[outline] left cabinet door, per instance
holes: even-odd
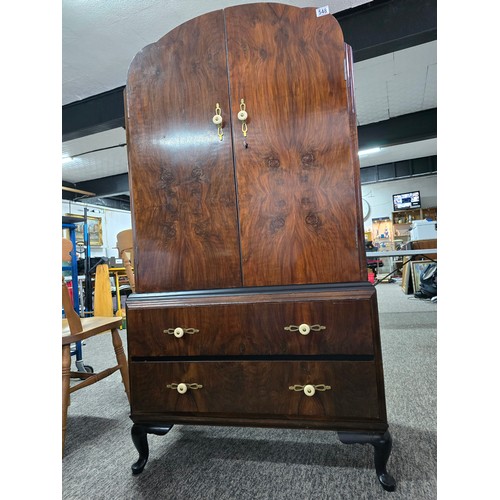
[[[141,293],[150,292],[234,287],[241,286],[240,253],[230,123],[227,64],[223,12],[215,11],[182,24],[153,44],[146,47],[136,55],[129,69],[125,94],[127,141],[135,249],[136,290]],[[213,118],[217,113],[222,116],[222,141]]]

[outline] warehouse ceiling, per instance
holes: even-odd
[[[87,194],[63,190],[63,197],[129,209],[128,170],[122,96],[129,64],[137,52],[183,22],[209,11],[254,1],[223,0],[215,3],[202,0],[87,0],[62,0],[62,83],[63,155],[62,175],[63,187],[83,191]],[[436,0],[332,0],[285,1],[280,2],[305,8],[328,6],[343,28],[345,41],[353,47],[355,92],[360,150],[375,147],[382,148],[377,153],[359,157],[361,167],[365,167],[437,155],[436,125],[437,109]]]

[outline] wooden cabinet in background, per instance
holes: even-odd
[[[396,211],[392,212],[392,220],[393,224],[407,224],[411,225],[412,222],[416,220],[424,220],[428,218],[432,219],[437,221],[437,207],[431,207],[429,208],[423,208],[400,211]]]
[[[148,459],[147,433],[166,434],[173,424],[242,425],[323,429],[335,430],[343,443],[369,443],[374,446],[377,475],[384,489],[393,490],[395,482],[385,469],[391,448],[386,412],[376,290],[367,280],[351,56],[337,21],[331,16],[317,17],[315,9],[263,3],[236,6],[206,14],[181,25],[139,53],[130,66],[125,94],[134,245],[136,292],[127,299],[127,330],[130,373],[132,436],[140,456],[132,471],[140,474]]]
[[[432,219],[437,221],[437,207],[430,207],[428,208],[424,208],[392,212],[392,219],[394,231],[394,239],[401,243],[407,243],[410,239],[410,229],[413,221],[418,220]]]
[[[388,217],[383,217],[379,218],[373,218],[371,231],[373,244],[381,251],[389,251],[394,250],[394,230],[392,220]]]

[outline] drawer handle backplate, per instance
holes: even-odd
[[[331,390],[331,386],[323,384],[314,385],[310,384],[304,385],[300,385],[296,384],[298,385],[289,386],[289,390],[299,392],[304,392],[305,395],[310,397],[314,395],[316,391],[322,391]]]
[[[194,334],[199,332],[199,330],[194,328],[189,328],[178,327],[174,328],[170,328],[163,330],[163,333],[171,335],[173,335],[177,338],[181,338],[186,334]]]
[[[195,383],[174,383],[172,384],[167,384],[167,389],[172,389],[177,390],[178,394],[183,394],[187,392],[188,388],[194,390],[203,388],[203,385]]]
[[[309,325],[304,323],[298,326],[294,325],[291,325],[284,327],[284,330],[292,332],[296,332],[297,331],[302,335],[307,335],[312,331],[318,332],[319,331],[327,329],[325,328],[327,327],[317,324],[313,325]]]

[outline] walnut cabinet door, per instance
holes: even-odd
[[[234,151],[239,209],[243,283],[250,286],[290,284],[348,282],[366,280],[366,269],[359,255],[365,251],[360,226],[362,219],[356,200],[360,193],[357,148],[353,148],[348,103],[346,50],[340,26],[332,16],[317,17],[314,8],[303,9],[277,4],[239,5],[225,10],[231,95],[232,117],[236,118],[244,99],[247,131],[244,139],[241,123],[233,118]]]
[[[230,126],[228,83],[223,11],[219,10],[186,22],[137,54],[130,67],[125,95],[130,184],[132,195],[132,211],[134,224],[136,292],[152,292],[234,287],[242,285],[241,279],[235,184]],[[217,114],[222,122],[217,125],[212,119]]]
[[[366,279],[360,207],[359,165],[353,143],[353,112],[348,105],[347,67],[345,46],[340,26],[332,16],[316,17],[315,9],[263,3],[235,6],[198,17],[178,27],[137,55],[131,66],[126,91],[129,163],[136,248],[136,290],[143,292],[318,283],[354,282]],[[212,120],[220,113],[220,129]]]

